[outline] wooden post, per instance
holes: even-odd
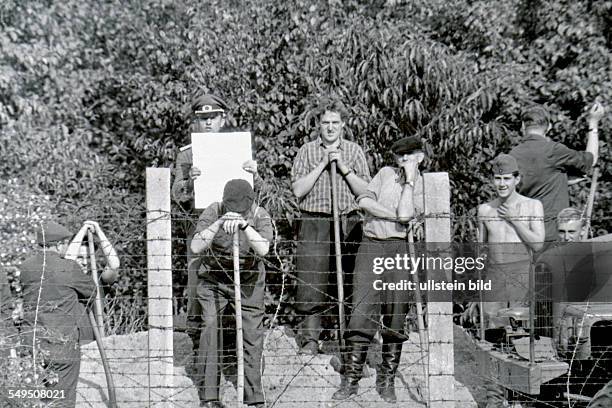
[[[344,278],[342,266],[342,261],[340,235],[340,223],[338,205],[338,188],[336,179],[337,169],[337,162],[331,162],[330,171],[332,194],[332,210],[333,216],[334,240],[337,286],[338,299],[339,341],[341,353],[344,349],[344,338],[345,324],[344,307],[345,303],[344,296]]]
[[[241,300],[240,264],[239,239],[239,231],[237,228],[233,235],[233,243],[232,247],[233,259],[234,286],[235,296],[236,330],[237,367],[237,391],[238,403],[241,404],[244,402],[244,348],[243,332]]]
[[[455,407],[454,386],[454,365],[452,304],[450,300],[442,302],[428,302],[427,311],[429,343],[429,355],[428,359],[429,369],[428,387],[429,391],[428,408],[451,408]],[[425,235],[428,248],[436,247],[444,251],[450,251],[451,234],[450,223],[450,185],[447,173],[425,173],[424,177],[425,215]],[[445,270],[428,270],[428,279],[442,279],[450,281],[450,277]],[[446,256],[442,253],[435,256]]]
[[[146,175],[147,264],[148,272],[148,312],[149,334],[149,407],[173,407],[171,399],[174,374],[173,363],[173,330],[171,245],[170,168],[146,168]]]
[[[96,295],[94,304],[96,321],[99,333],[103,337],[105,337],[104,318],[102,303],[102,297],[100,288],[100,284],[95,253],[95,249],[93,235],[92,231],[88,229],[87,232],[88,246],[92,276],[96,289]]]

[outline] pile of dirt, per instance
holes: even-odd
[[[359,394],[346,401],[340,402],[331,400],[332,394],[339,388],[340,376],[332,367],[331,361],[334,356],[323,354],[315,356],[299,354],[295,340],[286,329],[279,327],[268,332],[265,339],[264,356],[265,371],[262,380],[266,400],[269,406],[288,408],[315,407],[351,407],[386,408],[391,406],[380,398],[375,389],[375,371],[370,369],[370,375],[361,380]],[[116,387],[117,400],[120,407],[139,407],[148,406],[150,390],[148,376],[150,368],[147,361],[148,333],[143,332],[126,336],[112,336],[104,339],[104,344],[111,366]],[[424,407],[423,372],[421,355],[418,344],[418,336],[414,333],[404,344],[402,359],[396,380],[397,406],[406,407]],[[105,376],[95,342],[82,347],[82,360],[77,402],[77,406],[106,407],[107,395]],[[196,389],[183,367],[175,367],[171,407],[195,407],[199,405]],[[222,380],[221,400],[231,407],[239,406],[233,378],[229,375]],[[176,361],[186,362],[190,353],[191,343],[186,335],[178,333],[174,337]],[[476,404],[465,387],[456,381],[455,386],[456,407],[475,408]]]

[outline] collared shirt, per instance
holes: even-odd
[[[395,210],[399,207],[400,200],[403,188],[403,176],[398,168],[384,167],[377,173],[368,186],[367,192],[359,196],[358,200],[367,197],[371,198],[390,209]],[[367,216],[363,229],[366,237],[377,239],[406,239],[406,224],[370,216]],[[423,205],[424,200],[423,193],[423,177],[419,175],[414,186],[413,199],[415,210],[415,215],[419,215],[424,212]]]
[[[546,241],[553,241],[557,239],[556,218],[559,212],[563,209],[569,207],[569,199],[567,170],[572,169],[587,173],[593,163],[593,155],[589,152],[573,150],[560,143],[550,141],[538,135],[527,135],[521,143],[513,148],[509,153],[517,160],[522,181],[518,187],[518,192],[530,198],[541,200],[543,206],[546,231]]]
[[[324,171],[316,181],[311,191],[299,200],[299,206],[302,211],[332,214],[331,189],[331,176],[329,171]],[[292,171],[292,183],[310,173],[324,159],[325,147],[320,137],[314,141],[304,144],[298,152],[294,161]],[[365,156],[361,147],[357,144],[348,140],[340,139],[339,150],[341,159],[346,165],[351,170],[360,178],[368,182],[371,178]],[[347,214],[359,208],[356,202],[355,197],[345,179],[338,172],[336,178],[338,189],[338,208],[340,214]]]

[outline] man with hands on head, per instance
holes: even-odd
[[[99,276],[99,283],[103,306],[104,300],[105,289],[117,280],[119,274],[120,260],[113,246],[100,226],[96,221],[87,220],[75,235],[68,246],[66,252],[65,259],[75,260],[79,263],[84,273],[88,273],[88,267],[90,260],[89,247],[88,243],[85,239],[88,231],[91,231],[93,236],[97,237],[99,242],[98,246],[101,250],[105,260],[105,264]],[[81,346],[95,340],[94,332],[87,314],[80,315],[79,324],[80,337],[79,339]],[[100,262],[95,265],[100,268]]]
[[[392,258],[406,253],[407,229],[417,227],[417,217],[423,213],[423,178],[417,168],[425,157],[421,139],[412,135],[396,141],[391,148],[398,167],[384,167],[374,177],[363,194],[356,199],[367,216],[364,225],[364,237],[357,254],[353,287],[354,307],[345,333],[346,349],[342,351],[344,374],[340,389],[331,396],[336,400],[346,399],[357,393],[369,346],[377,331],[382,335],[382,363],[377,371],[376,390],[384,401],[391,403],[396,403],[395,379],[402,352],[402,343],[408,338],[403,326],[412,300],[408,291],[384,289],[383,284],[400,282],[408,276],[406,270],[390,269],[379,275],[373,273],[372,267],[377,257]],[[381,285],[375,285],[375,281],[381,281]]]
[[[196,220],[202,211],[194,208],[194,180],[202,175],[202,171],[193,165],[191,144],[181,148],[177,156],[174,172],[174,180],[171,191],[173,200],[178,204],[184,207],[191,215],[186,232],[187,242],[187,268],[188,272],[187,293],[187,307],[186,330],[193,343],[195,356],[197,354],[201,311],[196,297],[197,279],[197,273],[199,269],[199,258],[194,255],[191,250],[191,242],[194,232]],[[227,131],[226,126],[228,106],[220,97],[210,94],[198,94],[191,103],[187,118],[189,122],[189,133],[215,133]],[[258,176],[256,162],[251,159],[242,164],[244,170],[254,175],[256,184],[261,181]]]
[[[334,236],[331,187],[330,163],[335,162],[337,167],[336,182],[338,189],[337,201],[341,224],[342,260],[346,286],[350,286],[350,277],[352,273],[355,254],[361,238],[361,219],[355,198],[365,192],[370,176],[366,158],[360,146],[344,138],[345,119],[347,115],[345,107],[339,101],[323,100],[320,107],[320,136],[315,140],[304,144],[297,153],[292,170],[292,189],[297,198],[301,214],[296,252],[296,274],[298,285],[296,296],[296,311],[305,318],[298,330],[298,344],[302,353],[318,354],[318,342],[321,330],[321,313],[334,307],[335,302],[330,302],[327,293],[330,276],[335,276],[334,247]]]
[[[239,231],[240,269],[244,350],[245,392],[245,404],[263,406],[264,399],[261,387],[261,363],[264,333],[263,321],[264,313],[265,269],[262,258],[268,253],[270,244],[273,239],[273,228],[271,218],[267,211],[254,202],[255,194],[249,183],[244,180],[231,180],[225,185],[222,202],[212,203],[200,216],[191,245],[192,253],[200,255],[200,266],[198,274],[197,299],[200,305],[202,326],[199,342],[200,346],[197,358],[197,384],[202,405],[209,407],[222,407],[219,397],[223,343],[223,334],[222,317],[226,308],[233,308],[235,296],[233,281],[233,240],[234,232]]]
[[[86,273],[89,259],[88,245],[84,240],[88,231],[91,231],[93,235],[97,237],[99,242],[98,246],[101,250],[106,262],[105,266],[99,277],[104,283],[109,284],[115,282],[118,277],[118,272],[120,265],[120,260],[113,246],[100,226],[96,221],[87,220],[71,241],[67,249],[65,259],[75,260],[80,263]]]

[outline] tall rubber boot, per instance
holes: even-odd
[[[346,341],[346,349],[342,356],[343,358],[344,373],[342,377],[340,388],[332,395],[332,399],[337,400],[344,400],[358,393],[358,383],[362,375],[364,365],[366,360],[369,343],[361,343]]]
[[[395,391],[395,376],[401,359],[402,347],[402,343],[383,343],[382,348],[382,362],[377,373],[376,384],[376,389],[378,393],[384,401],[391,403],[397,402],[397,399]]]

